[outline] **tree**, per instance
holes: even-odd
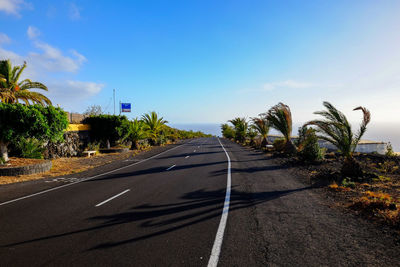
[[[93,105],[89,106],[83,114],[89,116],[95,116],[103,114],[102,109],[100,105]]]
[[[103,114],[103,115],[92,116],[86,117],[82,122],[90,125],[90,136],[93,141],[101,142],[103,147],[104,146],[109,143],[113,146],[120,140],[127,136],[129,132],[130,122],[126,116],[114,115],[107,115]]]
[[[47,97],[40,93],[29,90],[32,89],[39,89],[43,90],[48,91],[48,88],[43,84],[39,82],[33,82],[29,79],[26,79],[19,82],[19,79],[23,71],[26,67],[26,61],[22,66],[18,66],[12,67],[11,60],[0,60],[0,98],[1,102],[6,103],[18,103],[21,99],[26,105],[30,105],[30,103],[43,105],[52,105],[51,101]]]
[[[261,145],[264,149],[268,143],[267,137],[268,135],[270,126],[268,120],[262,117],[257,117],[259,118],[251,118],[252,122],[252,123],[251,127],[255,130],[262,136],[262,140]]]
[[[229,122],[233,124],[235,131],[235,140],[241,143],[244,143],[245,140],[247,135],[248,128],[248,124],[245,118],[240,118],[238,117],[232,120],[229,120]]]
[[[145,128],[148,132],[149,138],[151,145],[154,145],[158,143],[157,140],[161,131],[162,131],[163,127],[162,126],[169,122],[165,120],[161,117],[159,118],[157,113],[153,110],[152,112],[142,115],[142,120],[145,124]]]
[[[138,149],[139,147],[139,141],[147,138],[148,135],[145,129],[145,125],[144,125],[143,121],[137,120],[139,119],[135,119],[129,124],[129,128],[128,133],[125,137],[124,139],[132,142],[131,149]]]
[[[66,113],[62,109],[51,106],[44,107],[40,105],[33,105],[27,106],[20,104],[12,104],[0,103],[0,150],[1,152],[0,157],[2,157],[4,161],[8,161],[8,145],[11,143],[18,144],[22,139],[35,138],[40,141],[62,141],[64,132],[68,125],[68,121]]]
[[[278,103],[278,104],[274,106],[265,114],[266,118],[269,122],[271,127],[272,127],[281,133],[284,137],[286,141],[284,152],[288,154],[293,154],[296,150],[296,149],[291,140],[292,126],[292,117],[290,107],[282,103]]]
[[[344,157],[344,162],[342,166],[342,174],[352,177],[357,177],[362,176],[363,173],[359,163],[354,159],[353,154],[361,138],[366,131],[371,116],[369,111],[365,108],[360,106],[353,110],[361,110],[363,113],[363,119],[360,125],[358,132],[354,135],[352,128],[345,115],[328,102],[323,102],[324,107],[328,110],[314,112],[314,114],[320,115],[326,119],[324,120],[313,120],[306,123],[306,125],[315,125],[317,132],[323,134],[318,136],[320,139],[325,140],[337,147]]]

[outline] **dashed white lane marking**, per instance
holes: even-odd
[[[226,194],[225,198],[224,205],[220,222],[215,239],[212,250],[210,258],[208,263],[208,267],[216,267],[218,264],[220,254],[225,230],[228,216],[230,203],[231,187],[231,163],[230,158],[227,152],[218,137],[218,140],[221,146],[225,153],[228,160],[227,181]]]
[[[200,146],[196,147],[199,148],[200,148]]]
[[[60,177],[62,178],[57,178],[50,180],[44,181],[47,183],[55,182],[72,183],[77,182],[85,178],[76,178],[72,177],[66,178]]]
[[[184,158],[189,158],[191,156],[187,156]]]
[[[195,152],[196,152],[196,150],[192,151]]]
[[[124,191],[104,201],[94,206],[97,207],[98,207],[118,197],[130,191],[130,189],[128,189]]]
[[[39,192],[14,199],[1,203],[0,202],[0,206],[9,204],[18,201],[29,198],[49,192],[53,191],[69,186],[85,181],[89,180],[118,171],[147,161],[156,157],[162,154],[166,153],[182,146],[186,145],[184,144],[177,146],[150,157],[142,160],[138,162],[135,162],[126,166],[119,168],[103,173],[90,177],[84,178],[78,181],[66,184],[56,187],[45,190]],[[192,141],[191,141],[187,143],[186,144],[193,142],[193,139]]]
[[[168,171],[175,167],[177,165],[172,165],[172,166],[166,169],[166,171]]]

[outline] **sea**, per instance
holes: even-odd
[[[361,139],[388,143],[390,142],[395,152],[400,152],[400,122],[388,123],[377,123],[371,122],[368,126],[367,131]],[[221,136],[221,131],[220,127],[221,123],[178,123],[176,124],[171,124],[171,126],[178,129],[187,130],[199,131],[216,136]],[[303,123],[293,123],[293,135],[297,135],[298,129]],[[280,134],[272,129],[269,134]],[[355,124],[352,129],[358,129]]]

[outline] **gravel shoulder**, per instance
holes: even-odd
[[[313,188],[302,182],[302,177],[291,170],[290,166],[282,165],[276,159],[263,153],[236,144],[227,140],[223,141],[232,159],[232,196],[231,205],[221,258],[221,266],[243,266],[246,262],[252,266],[353,266],[357,265],[368,266],[398,266],[400,261],[400,247],[399,236],[393,229],[376,225],[360,217],[336,208],[335,202],[324,195],[321,189]]]

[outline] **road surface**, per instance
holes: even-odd
[[[26,185],[16,185],[0,188],[6,197],[0,204],[0,266],[186,266],[265,266],[335,266],[376,265],[395,266],[399,264],[399,243],[391,232],[385,232],[359,218],[329,208],[323,199],[310,188],[302,184],[286,170],[261,153],[250,150],[228,141],[215,138],[203,138],[190,141],[138,162],[133,158],[115,165],[114,169],[75,178],[42,181]],[[46,186],[47,191],[35,195],[28,194],[30,188],[39,188],[41,183]],[[232,175],[232,186],[228,183],[230,171]]]

